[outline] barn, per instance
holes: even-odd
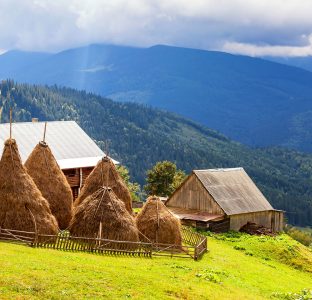
[[[283,211],[275,210],[248,175],[243,168],[228,168],[226,169],[218,169],[194,170],[181,185],[171,196],[166,203],[171,212],[179,218],[183,224],[218,232],[224,232],[229,230],[233,230],[237,231],[248,222],[252,222],[266,227],[275,232],[283,230]]]
[[[76,198],[86,179],[97,163],[105,154],[78,124],[74,121],[51,121],[47,122],[46,141],[49,146],[59,165],[66,177],[71,187],[74,198]],[[12,123],[13,138],[17,141],[22,161],[24,163],[36,145],[43,139],[44,127],[45,122],[38,122],[35,118],[33,122],[28,122]],[[0,124],[0,153],[2,153],[4,142],[9,136],[10,125],[9,123]]]

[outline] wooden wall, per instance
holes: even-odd
[[[84,168],[80,169],[82,170],[82,177],[81,188],[84,185],[86,180],[89,175],[93,170],[95,168],[91,167],[87,167],[89,168]]]
[[[282,231],[284,227],[284,212],[282,211],[272,211],[272,230],[278,232]]]
[[[65,175],[68,182],[71,187],[74,199],[74,200],[78,197],[80,190],[83,186],[87,178],[94,168],[92,167],[85,167],[87,168],[67,169],[62,171]]]
[[[224,214],[223,210],[220,207],[212,198],[202,184],[198,179],[195,174],[191,174],[181,187],[180,186],[176,192],[170,197],[166,204],[169,207],[178,207],[188,209],[200,210],[214,214]]]
[[[65,175],[68,182],[71,187],[79,187],[80,181],[80,176],[79,169],[65,169],[67,170],[63,170],[64,175]]]
[[[277,211],[262,211],[264,212],[244,213],[246,214],[231,215],[230,218],[230,229],[233,230],[237,231],[244,225],[248,222],[252,222],[257,224],[262,225],[273,230],[274,232],[283,230],[283,212]]]

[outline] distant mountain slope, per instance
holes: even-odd
[[[2,55],[0,55],[0,63],[1,69],[0,74],[18,74],[21,70],[25,70],[30,69],[35,65],[48,58],[51,54],[36,52],[26,52],[14,50],[15,51],[9,51]]]
[[[289,222],[300,225],[312,225],[312,155],[304,154],[280,148],[253,149],[235,142],[216,132],[184,118],[173,114],[132,103],[119,103],[94,95],[65,88],[48,87],[14,84],[10,82],[3,82],[0,86],[2,96],[0,106],[4,108],[1,122],[8,122],[9,107],[14,106],[14,119],[18,121],[29,121],[33,117],[38,117],[42,120],[76,120],[101,145],[106,140],[110,140],[110,154],[130,168],[132,176],[141,183],[144,183],[145,173],[155,162],[162,160],[171,160],[176,162],[178,166],[188,172],[194,169],[229,167],[243,166],[271,202],[275,208],[287,210]],[[3,100],[7,95],[8,90],[12,90],[11,95],[11,102]]]
[[[312,56],[308,56],[304,57],[265,57],[263,58],[271,61],[280,63],[301,68],[306,70],[312,72]]]
[[[40,54],[38,59],[31,60],[22,52],[15,52],[15,59],[11,59],[12,53],[8,52],[0,57],[0,78],[13,78],[22,82],[67,86],[97,93],[119,101],[131,101],[144,103],[178,113],[219,131],[236,140],[251,145],[280,145],[312,152],[312,125],[310,121],[312,114],[312,73],[296,68],[260,59],[215,52],[164,46],[156,46],[146,49],[114,46],[92,45],[91,46],[68,50],[60,53],[44,57]]]

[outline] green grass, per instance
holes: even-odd
[[[286,293],[299,293],[304,289],[312,289],[312,252],[286,235],[282,235],[275,238],[261,237],[251,237],[246,234],[231,234],[209,236],[209,251],[202,260],[196,262],[190,259],[155,258],[151,259],[105,256],[80,253],[72,253],[53,250],[35,249],[24,246],[4,243],[0,243],[0,299],[178,299],[289,299]]]

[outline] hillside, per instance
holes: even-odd
[[[156,46],[149,48],[138,48],[98,45],[91,46],[67,50],[56,54],[30,53],[16,51],[6,53],[0,56],[0,78],[11,78],[23,82],[66,86],[93,92],[121,101],[131,101],[148,104],[180,114],[219,131],[235,140],[246,144],[263,146],[278,145],[312,152],[312,126],[310,121],[312,113],[312,73],[304,70],[260,59],[217,52],[164,46]]]
[[[146,172],[152,165],[161,160],[170,160],[176,162],[179,168],[189,172],[193,169],[198,169],[242,166],[248,172],[276,209],[286,209],[289,222],[295,224],[303,226],[311,226],[312,214],[312,156],[280,148],[253,149],[235,142],[216,132],[184,118],[173,114],[131,103],[119,103],[87,93],[64,88],[35,86],[15,84],[10,81],[0,84],[2,106],[3,110],[1,122],[8,122],[9,108],[14,107],[14,121],[30,121],[32,117],[37,117],[41,120],[75,120],[103,147],[103,141],[110,141],[110,154],[128,167],[133,178],[143,184]],[[9,89],[11,91],[11,102],[5,100]]]
[[[265,237],[256,237],[233,233],[229,234],[210,236],[208,242],[209,250],[200,261],[194,261],[190,259],[178,259],[167,257],[150,259],[114,256],[106,256],[41,249],[36,249],[25,246],[9,244],[0,242],[0,267],[1,271],[0,284],[0,299],[101,299],[242,299],[295,299],[311,299],[312,287],[311,276],[312,252],[286,235],[282,235],[275,238]],[[298,298],[305,293],[309,295],[305,298]]]
[[[303,57],[265,57],[263,58],[271,61],[280,63],[301,68],[306,70],[312,72],[312,56],[307,56]]]

